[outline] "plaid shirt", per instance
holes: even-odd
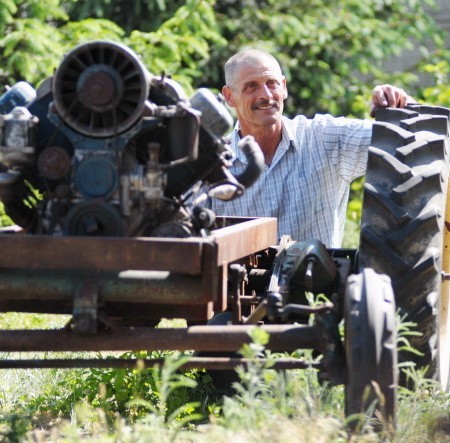
[[[224,202],[217,199],[209,199],[208,205],[217,215],[273,217],[278,218],[278,236],[288,234],[295,240],[302,241],[316,239],[321,241],[328,247],[340,247],[343,234],[350,182],[365,173],[367,158],[367,149],[370,143],[373,123],[369,120],[350,119],[342,117],[336,118],[329,115],[317,115],[312,120],[300,115],[291,120],[283,116],[283,136],[270,166],[266,166],[264,171],[255,183],[245,191],[244,195],[230,202]],[[232,134],[232,147],[237,154],[230,171],[235,175],[241,174],[247,165],[245,154],[236,148],[239,140],[237,124]]]

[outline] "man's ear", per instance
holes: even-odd
[[[287,85],[286,84],[286,80],[284,76],[283,77],[283,85],[284,89],[283,94],[283,99],[287,99],[288,95]]]
[[[231,107],[235,107],[235,104],[233,96],[233,92],[231,88],[229,86],[225,85],[222,89],[222,94],[226,101],[227,105]]]

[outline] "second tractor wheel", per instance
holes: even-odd
[[[347,381],[345,387],[345,410],[347,417],[356,414],[371,415],[375,417],[379,415],[383,416],[383,421],[395,427],[396,405],[396,397],[398,376],[397,361],[395,303],[389,277],[375,273],[372,269],[365,269],[359,274],[350,276],[347,283],[344,308],[345,314],[345,347],[347,367]],[[377,421],[375,428],[379,427],[381,421]]]

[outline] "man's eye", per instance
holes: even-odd
[[[277,89],[280,85],[281,84],[277,81],[273,80],[274,81],[269,81],[267,84],[267,86],[271,89]]]
[[[258,87],[259,86],[255,83],[250,83],[245,86],[244,90],[249,92],[256,91]]]

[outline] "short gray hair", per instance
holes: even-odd
[[[227,86],[234,87],[238,73],[240,68],[245,65],[254,65],[259,63],[263,61],[268,61],[278,68],[281,76],[282,75],[281,68],[276,58],[270,54],[262,50],[258,49],[246,49],[235,54],[229,58],[225,65],[225,81]]]

